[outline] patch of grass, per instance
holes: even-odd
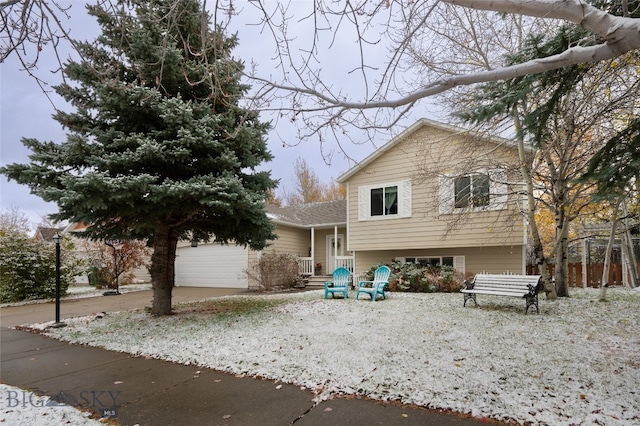
[[[260,312],[288,302],[290,300],[285,297],[278,298],[272,297],[267,298],[263,297],[233,297],[231,298],[218,298],[180,304],[175,306],[173,310],[175,315],[221,315],[228,314],[246,315]]]
[[[640,291],[629,288],[617,286],[611,286],[606,293],[606,301],[619,301],[636,302],[640,301]],[[595,301],[599,301],[601,289],[597,288],[589,288],[585,289],[579,288],[571,288],[569,293],[571,298]]]

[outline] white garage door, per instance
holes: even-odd
[[[244,272],[247,268],[248,256],[247,250],[243,246],[212,244],[200,244],[196,247],[181,247],[177,249],[176,258],[176,285],[187,287],[209,287],[232,288],[248,288],[248,282]]]

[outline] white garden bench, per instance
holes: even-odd
[[[538,293],[542,288],[541,275],[509,275],[487,274],[477,274],[472,281],[464,280],[465,288],[460,291],[464,294],[464,307],[468,300],[473,300],[477,307],[476,294],[482,294],[500,296],[509,296],[518,297],[526,299],[526,305],[525,314],[527,313],[530,306],[535,306],[537,313],[539,313],[538,302]]]

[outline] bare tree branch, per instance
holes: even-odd
[[[300,108],[298,111],[313,112],[331,109],[364,109],[395,108],[413,103],[421,99],[438,94],[457,86],[489,82],[538,73],[584,62],[595,62],[611,59],[632,50],[640,48],[640,20],[636,19],[613,16],[581,1],[532,1],[512,0],[495,1],[461,0],[441,0],[448,3],[478,9],[521,14],[532,16],[566,20],[577,24],[602,37],[606,42],[593,46],[575,46],[560,54],[512,66],[440,79],[429,84],[407,96],[390,100],[384,99],[380,100],[368,99],[360,101],[347,101],[328,90],[319,90],[309,85],[299,86],[274,83],[267,79],[253,76],[256,81],[267,84],[270,88],[309,95],[319,100],[314,106]]]
[[[377,3],[368,10],[369,1],[350,0],[343,10],[332,11],[321,1],[314,2],[313,15],[314,27],[309,26],[308,31],[313,34],[313,46],[305,51],[306,57],[299,61],[294,56],[294,38],[287,33],[286,18],[274,19],[274,13],[267,10],[268,2],[262,1],[251,2],[262,12],[263,25],[276,35],[276,44],[281,76],[260,74],[256,68],[249,73],[255,89],[254,100],[263,103],[261,109],[275,111],[297,123],[302,138],[319,137],[319,130],[343,126],[361,129],[388,128],[406,115],[417,102],[459,87],[514,78],[543,72],[581,63],[605,61],[640,48],[640,19],[615,16],[579,0],[501,0],[491,1],[475,0],[409,1],[399,0]],[[424,40],[423,44],[427,50],[439,49],[434,33],[427,33],[425,28],[436,7],[444,4],[470,9],[478,9],[540,18],[551,21],[575,23],[594,34],[589,40],[577,40],[576,44],[560,54],[511,66],[501,66],[495,63],[501,58],[482,57],[480,51],[475,64],[458,63],[461,74],[451,74],[451,68],[425,82],[410,75],[416,69],[404,64],[418,40]],[[355,89],[339,80],[327,78],[328,71],[322,69],[323,62],[318,51],[319,36],[324,29],[318,26],[319,15],[333,32],[330,45],[334,45],[339,27],[346,15],[352,24],[351,34],[358,47],[353,56],[359,55],[360,88]],[[365,48],[384,42],[388,48],[388,56],[384,62],[377,58],[365,60]],[[448,66],[455,52],[440,52],[443,66]],[[303,16],[299,22],[309,23]],[[473,30],[458,27],[457,31]],[[385,118],[380,115],[382,110],[386,110]],[[509,38],[511,34],[503,34],[503,38]],[[434,61],[432,70],[438,69]],[[450,28],[448,37],[454,34]]]

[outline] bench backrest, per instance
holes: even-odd
[[[485,287],[498,288],[522,289],[527,292],[529,284],[537,290],[539,290],[541,285],[541,275],[511,275],[489,274],[477,274],[473,281],[475,290],[476,289]]]

